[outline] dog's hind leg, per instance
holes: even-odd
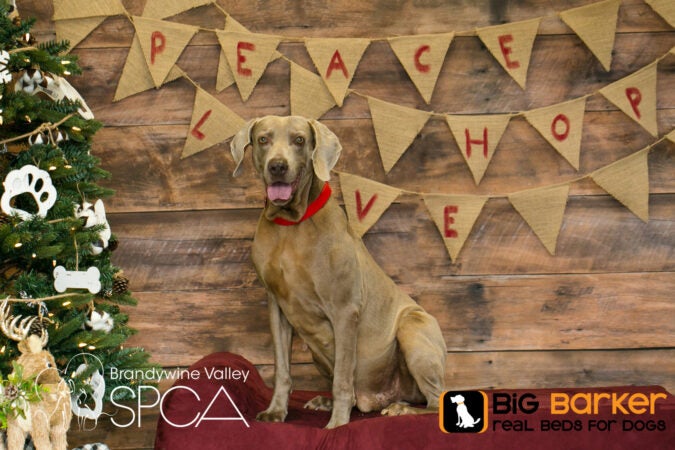
[[[401,318],[397,335],[397,339],[407,367],[409,371],[427,402],[426,408],[416,408],[403,403],[394,403],[381,412],[385,415],[421,414],[434,412],[438,411],[440,398],[444,390],[444,383],[446,348],[443,337],[437,322],[432,316],[421,310],[413,310]]]

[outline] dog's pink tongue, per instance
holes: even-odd
[[[267,187],[267,197],[272,201],[285,201],[289,200],[292,194],[292,187],[290,184],[282,183],[275,183]]]

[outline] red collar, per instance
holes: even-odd
[[[273,222],[278,225],[285,226],[291,226],[296,225],[310,218],[318,212],[326,204],[330,197],[332,192],[330,187],[328,183],[325,183],[321,192],[317,198],[313,202],[309,204],[305,213],[299,221],[291,221],[278,217],[273,219]]]

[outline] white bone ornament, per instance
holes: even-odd
[[[93,294],[97,293],[101,290],[100,271],[95,267],[91,267],[86,271],[68,271],[62,266],[58,266],[53,270],[54,282],[54,287],[57,292],[62,293],[71,288],[74,289],[88,289],[89,292]]]
[[[75,217],[80,218],[86,218],[85,228],[90,228],[98,225],[102,225],[105,227],[99,232],[100,242],[98,243],[93,243],[91,247],[92,253],[96,255],[100,254],[104,249],[108,247],[109,241],[111,237],[111,231],[107,221],[103,201],[100,199],[95,202],[92,210],[92,205],[85,201],[81,207],[75,204]]]
[[[0,201],[0,206],[3,212],[8,215],[16,214],[24,220],[28,220],[35,215],[25,211],[11,206],[11,199],[26,192],[32,195],[38,207],[37,215],[44,218],[56,201],[57,197],[57,192],[48,173],[32,165],[25,165],[21,169],[13,170],[8,173],[3,183],[5,191]]]

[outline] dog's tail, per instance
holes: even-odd
[[[479,423],[481,419],[482,418],[479,418],[475,420],[473,424],[474,424],[474,425]]]

